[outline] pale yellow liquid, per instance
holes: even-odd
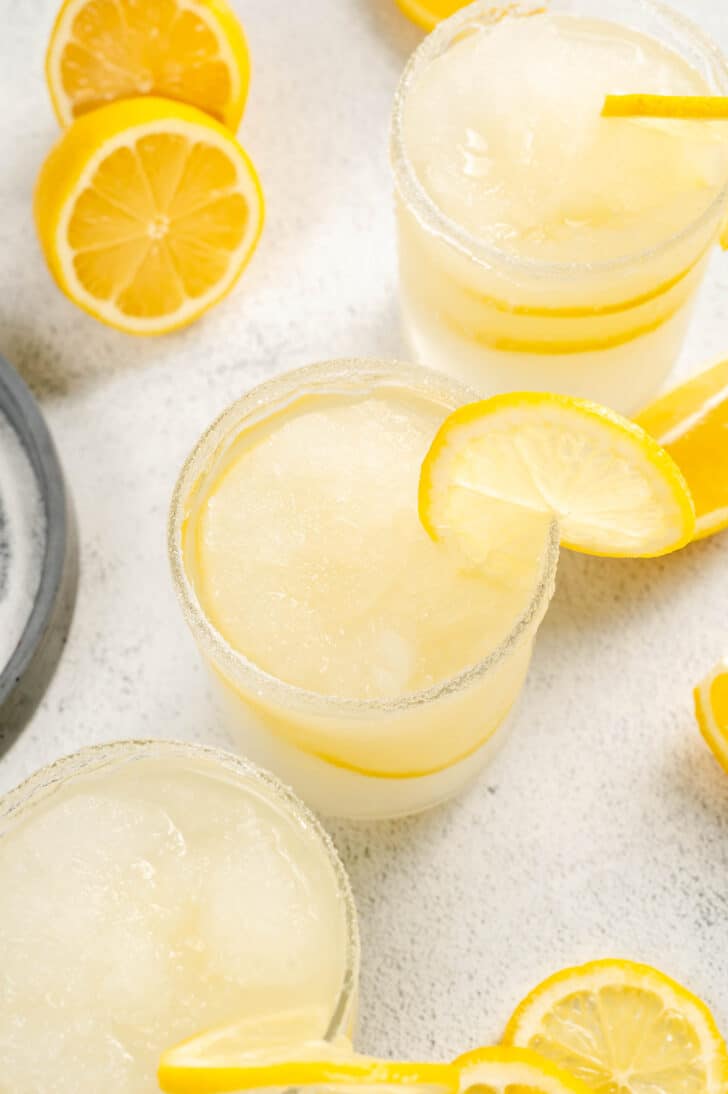
[[[406,109],[406,139],[409,156],[424,186],[443,211],[474,235],[516,255],[552,262],[602,261],[647,249],[688,223],[706,207],[725,175],[725,146],[718,126],[682,122],[601,118],[606,92],[645,92],[683,95],[709,93],[703,77],[679,56],[649,36],[607,21],[554,14],[529,18],[507,19],[489,29],[465,37],[430,65],[411,92]]]
[[[284,809],[263,785],[229,774],[213,761],[167,757],[141,759],[74,779],[19,817],[0,839],[0,1091],[9,1094],[146,1094],[157,1090],[156,1067],[161,1050],[210,1026],[297,1010],[311,1016],[310,1035],[323,1036],[343,983],[347,950],[345,912],[331,864],[318,837]]]
[[[494,550],[489,566],[480,570],[427,536],[416,510],[421,461],[448,409],[394,386],[354,397],[308,395],[286,411],[241,434],[197,509],[189,556],[196,589],[205,613],[226,641],[262,669],[287,682],[323,695],[368,699],[392,699],[429,687],[480,661],[505,637],[529,601],[542,564],[543,535],[523,543],[521,552],[504,558]]]
[[[455,374],[485,392],[519,389],[555,390],[593,398],[626,412],[634,411],[656,392],[677,354],[707,252],[720,227],[721,211],[714,203],[728,176],[726,132],[720,123],[601,118],[605,93],[693,94],[710,92],[704,77],[675,52],[644,33],[600,19],[540,13],[490,24],[484,18],[420,71],[408,91],[402,114],[403,145],[414,173],[437,208],[473,242],[462,251],[426,232],[405,201],[398,206],[403,307],[408,334],[420,361]],[[491,249],[487,261],[471,259],[480,244]],[[681,237],[711,207],[709,218]],[[569,270],[569,264],[594,264],[596,268]]]

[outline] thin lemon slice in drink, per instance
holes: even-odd
[[[462,1055],[453,1062],[460,1072],[460,1094],[465,1094],[475,1087],[473,1094],[548,1094],[589,1094],[589,1087],[566,1071],[532,1050],[509,1046],[481,1047]]]
[[[471,0],[395,0],[399,7],[406,16],[427,31],[432,30],[438,23],[452,15],[466,5]]]
[[[728,96],[710,95],[683,95],[631,93],[627,94],[606,94],[602,112],[603,117],[642,117],[687,120],[728,120]]]
[[[724,769],[728,772],[728,657],[716,665],[694,690],[695,715],[702,735],[715,757]]]
[[[242,147],[224,126],[196,108],[162,99],[142,98],[122,101],[82,116],[68,128],[41,168],[35,195],[35,216],[40,242],[50,269],[61,289],[78,305],[108,325],[130,333],[158,334],[189,324],[232,289],[255,248],[263,223],[263,196],[254,167]]]
[[[728,526],[728,359],[699,374],[655,401],[639,414],[635,420],[671,454],[685,476],[694,500],[696,515],[696,539],[708,536]]]
[[[470,552],[480,539],[486,540],[506,503],[536,515],[555,517],[560,524],[562,545],[587,553],[615,557],[644,557],[664,554],[685,545],[692,538],[695,524],[693,504],[686,482],[672,458],[644,430],[602,406],[556,394],[528,392],[501,395],[457,409],[442,425],[422,465],[419,495],[420,517],[426,529],[437,540],[452,537]]]
[[[46,77],[53,105],[61,125],[68,125],[74,118],[114,101],[141,95],[154,95],[182,101],[209,113],[231,129],[237,128],[245,105],[250,72],[248,49],[242,27],[226,0],[157,0],[153,3],[126,0],[65,0],[55,21],[46,56]]]
[[[508,1044],[531,1048],[597,1091],[632,1094],[725,1094],[728,1077],[728,1052],[708,1007],[689,991],[654,968],[624,960],[609,959],[563,970],[540,984],[517,1008],[507,1027],[504,1040]]]
[[[458,1094],[459,1072],[454,1065],[387,1061],[357,1055],[346,1036],[332,1041],[313,1040],[299,1043],[266,1043],[252,1048],[245,1028],[232,1026],[199,1035],[165,1052],[161,1059],[158,1071],[159,1086],[168,1094],[224,1094],[259,1089],[325,1089],[341,1092],[405,1089],[418,1094]]]

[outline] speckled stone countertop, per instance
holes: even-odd
[[[15,363],[42,402],[71,485],[80,527],[81,582],[75,619],[62,663],[32,722],[0,759],[0,791],[8,788],[40,765],[88,743],[139,735],[172,736],[224,745],[198,657],[173,595],[166,560],[165,523],[169,496],[181,462],[200,432],[232,399],[268,375],[312,361],[346,355],[402,355],[397,316],[394,237],[386,147],[388,113],[398,74],[420,35],[387,0],[235,0],[249,35],[254,65],[252,92],[241,136],[261,170],[269,216],[260,249],[237,291],[206,319],[181,334],[144,342],[107,330],[75,309],[55,289],[41,259],[31,219],[32,180],[57,130],[47,101],[42,69],[44,46],[58,0],[0,0],[0,351]],[[543,975],[566,963],[615,953],[656,963],[705,995],[728,1030],[728,782],[699,739],[692,717],[691,686],[728,647],[728,533],[662,561],[622,562],[563,555],[554,602],[539,635],[532,669],[511,738],[474,788],[455,803],[419,818],[393,824],[331,825],[356,890],[363,936],[360,1044],[365,1051],[409,1055],[451,1054],[499,1034],[515,1002]],[[680,367],[685,373],[728,353],[728,255],[715,255]],[[674,0],[728,47],[728,7],[713,0]]]

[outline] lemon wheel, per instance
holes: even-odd
[[[724,1094],[728,1077],[728,1059],[725,1043],[707,1006],[679,984],[652,967],[618,959],[607,959],[564,970],[541,983],[517,1008],[507,1027],[504,1039],[507,1044],[529,1048],[546,1057],[597,1092],[612,1091],[629,1094]]]
[[[436,540],[453,537],[472,555],[506,507],[531,515],[532,519],[557,519],[563,545],[585,553],[617,557],[643,557],[663,554],[685,545],[694,535],[695,519],[692,499],[684,478],[673,459],[642,428],[599,405],[562,395],[527,392],[502,395],[458,409],[443,423],[423,463],[420,477],[419,508],[423,525]]]
[[[460,1094],[466,1094],[470,1091],[479,1094],[589,1094],[589,1088],[573,1076],[532,1050],[507,1046],[496,1046],[476,1049],[457,1058],[454,1062],[460,1073]]]

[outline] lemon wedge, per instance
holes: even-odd
[[[656,439],[672,456],[685,476],[694,500],[696,515],[696,539],[708,536],[728,526],[728,380],[728,359],[709,369],[705,370],[652,403],[636,417],[636,422]]]
[[[694,698],[696,718],[701,732],[707,744],[722,767],[728,772],[728,657],[719,662],[694,690]]]
[[[263,196],[254,167],[242,147],[225,127],[198,109],[160,98],[124,100],[80,117],[66,131],[41,168],[35,194],[35,218],[40,242],[51,272],[66,295],[92,315],[119,330],[140,334],[158,334],[186,325],[206,311],[232,288],[255,249],[263,223]]]
[[[724,1094],[728,1077],[728,1052],[708,1007],[679,984],[652,967],[611,958],[567,969],[545,980],[519,1005],[510,1021],[504,1039],[507,1044],[532,1048],[598,1092],[612,1091],[629,1094]]]
[[[497,1046],[476,1049],[457,1058],[454,1062],[460,1073],[460,1094],[465,1094],[475,1087],[473,1094],[589,1094],[589,1087],[561,1068],[532,1050],[508,1046]]]
[[[419,509],[422,523],[435,540],[452,538],[471,553],[476,540],[488,537],[490,527],[514,507],[537,518],[558,520],[562,545],[586,553],[616,557],[644,557],[664,554],[685,545],[694,536],[695,516],[689,489],[674,460],[641,428],[602,406],[562,395],[528,392],[501,395],[457,409],[442,425],[422,465],[419,492]]]
[[[247,1038],[238,1038],[235,1026],[202,1034],[164,1052],[158,1070],[159,1085],[166,1094],[224,1094],[259,1089],[282,1089],[294,1087],[300,1090],[324,1088],[346,1094],[360,1090],[384,1092],[389,1089],[402,1089],[419,1094],[458,1094],[459,1073],[456,1067],[448,1064],[408,1063],[380,1060],[355,1054],[348,1038],[341,1037],[334,1041],[313,1040],[305,1042],[253,1047]]]
[[[152,3],[129,0],[65,0],[55,21],[46,56],[46,77],[53,106],[61,125],[68,125],[74,118],[114,101],[142,95],[153,95],[183,101],[209,113],[231,129],[237,128],[243,113],[250,76],[249,54],[242,27],[226,0],[156,0]]]

